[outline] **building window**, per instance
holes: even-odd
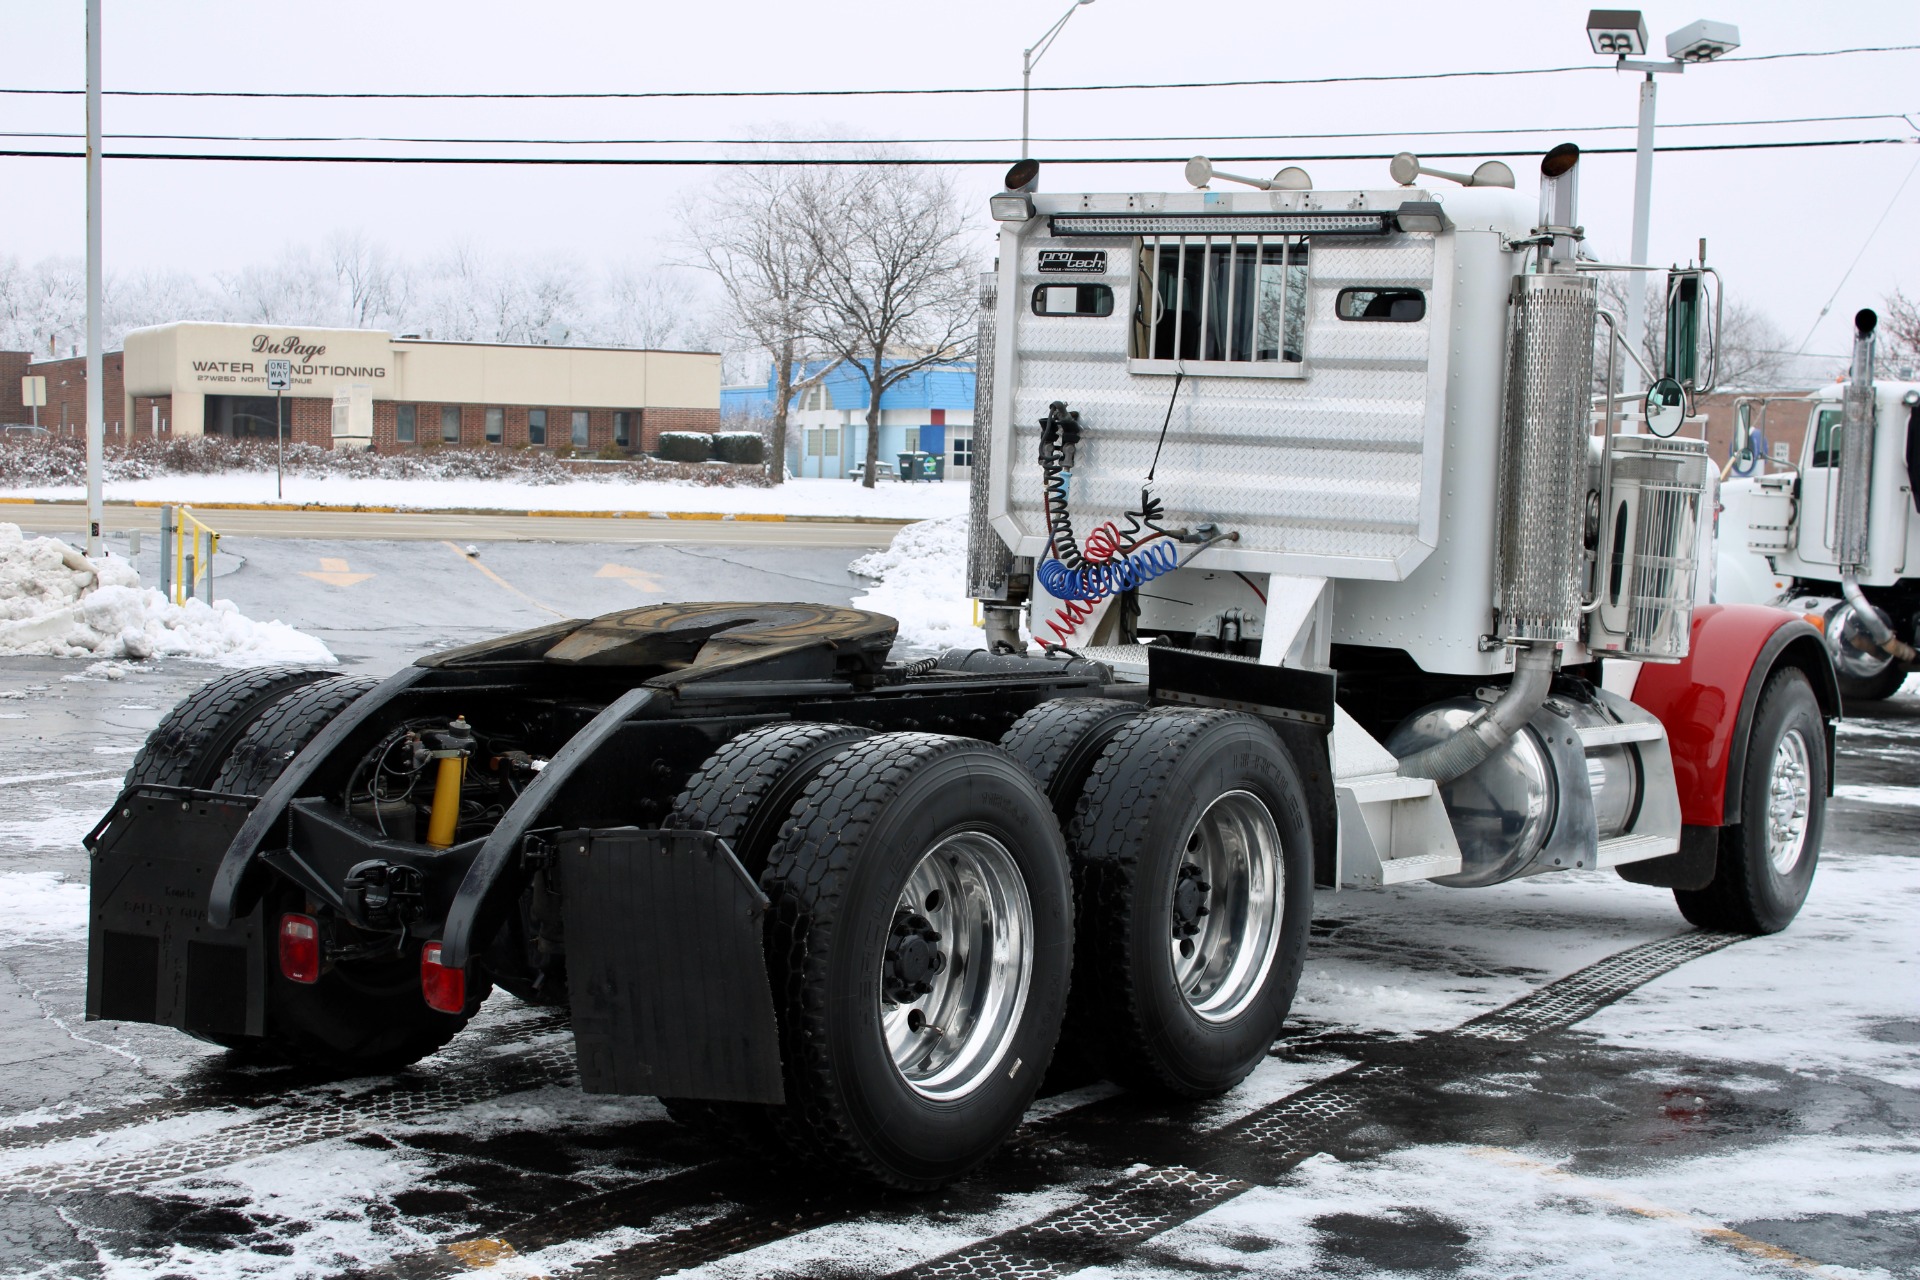
[[[583,448],[589,445],[589,412],[585,410],[573,410],[571,416],[571,442],[573,446]]]
[[[631,445],[631,421],[632,415],[630,411],[615,411],[614,416],[614,430],[613,441],[615,446],[625,448]]]
[[[914,453],[920,450],[921,431],[920,427],[909,427],[904,429],[904,451]]]
[[[1182,364],[1186,372],[1300,377],[1308,288],[1308,246],[1302,239],[1277,236],[1196,235],[1143,238],[1139,241],[1138,278],[1130,354],[1137,372],[1173,372]]]
[[[458,444],[461,438],[461,409],[456,406],[444,406],[441,411],[441,438],[444,443]]]
[[[815,428],[807,428],[808,457],[838,457],[840,450],[840,429],[836,427]]]
[[[402,443],[413,443],[416,439],[416,407],[412,405],[398,405],[396,412],[396,439]]]
[[[543,409],[530,409],[528,413],[528,440],[530,445],[543,446],[547,443],[547,411]]]
[[[501,443],[504,436],[504,408],[488,408],[485,412],[485,440],[490,443]]]
[[[969,467],[973,466],[971,439],[956,438],[951,443],[951,465],[955,467]]]

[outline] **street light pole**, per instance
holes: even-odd
[[[1064,15],[1051,26],[1034,45],[1023,51],[1022,122],[1022,132],[1020,158],[1025,159],[1029,156],[1030,86],[1031,72],[1080,6],[1090,4],[1094,0],[1075,0]]]
[[[102,294],[101,61],[101,0],[87,0],[85,15],[86,31],[86,330],[86,380],[87,554],[100,553],[103,517],[102,479],[104,412],[104,383],[102,341]]]
[[[1645,265],[1649,249],[1649,230],[1657,86],[1653,72],[1647,72],[1640,88],[1630,262],[1636,266]],[[1632,353],[1644,357],[1646,272],[1635,270],[1627,273],[1626,339]],[[1639,392],[1639,372],[1634,360],[1624,361],[1622,391],[1628,393]]]

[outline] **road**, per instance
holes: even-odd
[[[1598,873],[1563,873],[1470,892],[1423,885],[1318,896],[1308,972],[1287,1033],[1252,1079],[1220,1101],[1190,1106],[1120,1092],[1100,1082],[1055,1081],[1002,1155],[946,1193],[917,1198],[848,1189],[673,1125],[653,1100],[581,1095],[564,1019],[496,993],[452,1047],[401,1075],[333,1085],[247,1067],[212,1047],[157,1027],[83,1021],[86,859],[78,847],[147,730],[208,671],[187,663],[140,667],[116,681],[89,677],[82,662],[0,660],[0,1275],[56,1278],[533,1275],[646,1277],[1063,1276],[1157,1280],[1189,1275],[1565,1277],[1920,1276],[1920,1029],[1915,759],[1920,759],[1920,699],[1903,698],[1841,725],[1839,790],[1812,899],[1794,927],[1770,939],[1704,934],[1685,927],[1666,894]],[[425,542],[352,559],[380,575],[349,587],[313,586],[329,602],[364,600],[368,627],[398,623],[356,591],[392,574],[400,600],[437,580],[444,596],[511,596],[446,547]],[[482,553],[505,580],[570,608],[583,590],[637,590],[586,572],[600,549],[522,548],[515,562],[496,544]],[[275,580],[254,559],[228,580]]]
[[[198,514],[225,537],[237,536],[329,540],[416,541],[420,540],[657,543],[722,546],[863,547],[885,545],[903,522],[839,522],[810,520],[715,520],[463,514],[420,512],[343,512],[308,510],[202,509]],[[86,530],[85,504],[48,503],[0,504],[0,519],[34,530],[72,537]],[[158,531],[159,508],[107,504],[103,526],[110,531]]]

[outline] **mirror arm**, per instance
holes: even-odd
[[[1702,275],[1712,275],[1715,288],[1715,308],[1710,332],[1709,361],[1709,371],[1706,385],[1698,389],[1695,394],[1703,395],[1712,393],[1718,385],[1718,360],[1722,329],[1724,293],[1723,282],[1715,269],[1702,266],[1700,270]]]

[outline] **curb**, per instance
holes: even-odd
[[[917,522],[914,518],[902,517],[810,515],[771,513],[676,512],[651,511],[514,509],[457,507],[423,508],[349,504],[247,503],[221,502],[199,503],[169,503],[151,500],[107,501],[105,507],[156,509],[165,506],[186,506],[199,511],[229,510],[418,515],[450,515],[585,519],[639,519],[709,521],[904,525]],[[22,497],[0,495],[0,504],[70,506],[84,505],[84,500]]]

